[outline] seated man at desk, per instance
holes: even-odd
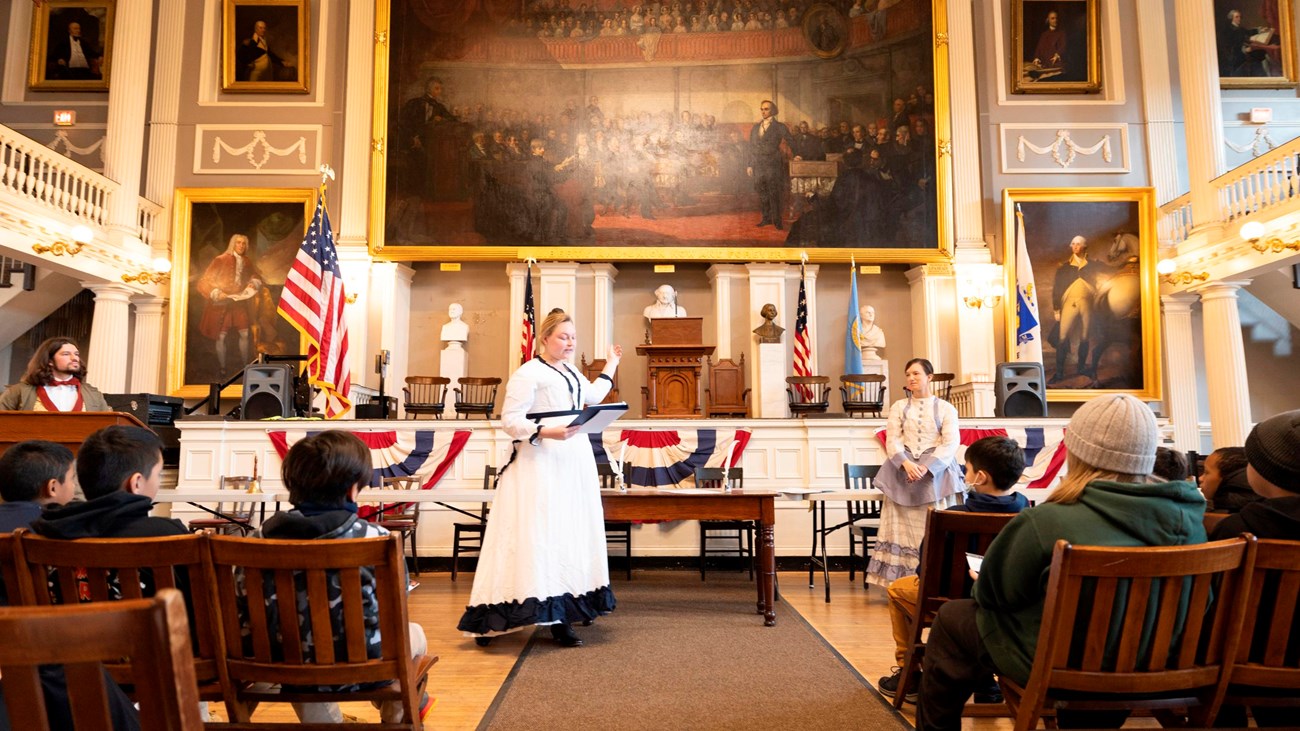
[[[112,410],[99,390],[81,381],[80,376],[84,373],[85,365],[75,341],[66,337],[54,337],[46,340],[37,347],[20,382],[9,387],[0,396],[0,410],[22,411],[73,412],[107,412]]]

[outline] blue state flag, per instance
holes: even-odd
[[[1015,242],[1016,258],[1016,361],[1042,363],[1042,331],[1036,293],[1035,281],[1027,248],[1026,237],[1023,214],[1018,204],[1016,210],[1016,238]]]
[[[859,341],[859,336],[862,326],[859,315],[858,292],[856,278],[856,263],[851,261],[850,295],[848,306],[847,326],[845,335],[844,374],[863,374],[863,365]]]

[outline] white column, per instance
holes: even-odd
[[[338,237],[340,245],[365,245],[368,239],[369,203],[369,181],[371,146],[371,124],[375,34],[374,3],[354,0],[348,4],[347,64],[343,118],[342,166],[340,183],[342,190]],[[395,115],[398,110],[392,109],[388,112]]]
[[[948,371],[951,366],[945,366],[943,358],[944,351],[942,337],[944,332],[955,332],[955,299],[952,266],[945,264],[927,264],[914,267],[906,272],[911,291],[912,313],[912,357],[926,358],[933,363],[938,371]]]
[[[813,375],[827,375],[821,373],[819,368],[818,345],[820,337],[817,314],[817,301],[816,292],[817,276],[819,269],[819,265],[806,265],[805,270],[805,294],[807,303],[808,333],[810,356],[809,368]],[[792,267],[792,274],[797,281],[798,271]],[[791,311],[792,321],[797,312]]]
[[[1194,347],[1193,343],[1192,308],[1196,300],[1195,296],[1185,295],[1162,295],[1166,360],[1165,376],[1167,385],[1166,394],[1169,415],[1173,424],[1175,447],[1181,450],[1200,450],[1199,424]]]
[[[394,384],[393,391],[399,391],[406,378],[411,372],[409,360],[411,286],[415,271],[410,266],[394,262],[375,262],[370,269],[370,307],[366,308],[369,318],[370,330],[368,343],[371,350],[376,351],[383,349],[390,351],[390,361],[387,380]]]
[[[732,320],[732,281],[745,277],[745,271],[742,266],[731,264],[715,264],[708,267],[707,274],[711,284],[714,298],[714,313],[716,338],[715,355],[718,360],[732,358],[731,346],[732,342],[731,324]]]
[[[754,355],[750,361],[749,381],[753,390],[751,394],[751,417],[756,418],[784,418],[789,415],[784,380],[790,368],[795,318],[795,303],[787,304],[786,291],[786,278],[791,269],[797,278],[797,268],[785,264],[759,263],[745,265],[749,283],[748,322],[750,331],[762,323],[760,312],[763,305],[770,303],[777,307],[779,321],[785,329],[780,345],[759,346],[756,336],[750,335]]]
[[[506,374],[512,374],[521,365],[520,358],[522,347],[522,336],[525,283],[529,270],[526,264],[518,263],[510,263],[505,266],[510,285],[508,320],[513,323],[509,328],[509,347],[506,356],[507,361],[505,370]],[[540,325],[541,315],[539,311],[537,320]]]
[[[613,289],[618,270],[614,265],[606,263],[588,264],[593,276],[593,310],[591,314],[593,336],[591,361],[606,358],[609,347],[616,342],[614,330],[614,304]],[[634,345],[630,341],[625,344],[630,348]]]
[[[977,91],[980,87],[975,74],[975,63],[958,63],[949,64],[949,89],[951,149],[963,151],[963,155],[952,155],[953,191],[977,191],[982,189],[981,170],[979,129],[980,111],[978,106]],[[957,252],[969,247],[983,250],[987,261],[987,248],[984,240],[983,201],[980,196],[967,196],[957,195],[954,202],[954,235]],[[954,0],[947,3],[949,59],[975,59],[974,40],[976,33],[973,22],[972,3],[968,0]]]
[[[1200,0],[1175,0],[1178,61],[1190,189],[1190,200],[1195,231],[1205,227],[1219,227],[1222,223],[1216,193],[1210,182],[1225,170],[1222,115],[1215,34],[1219,21],[1215,16],[1214,4]],[[1144,33],[1140,40],[1144,43],[1147,39]]]
[[[378,387],[378,374],[374,373],[373,356],[381,349],[373,347],[368,326],[371,303],[369,295],[371,258],[364,248],[356,246],[338,246],[337,253],[347,299],[345,306],[345,319],[348,330],[349,348],[349,364],[353,384]],[[400,386],[395,387],[393,381],[385,381],[386,396],[400,391]]]
[[[149,124],[149,146],[147,175],[145,182],[145,197],[163,207],[163,212],[157,217],[152,239],[154,246],[154,256],[166,256],[171,233],[171,205],[175,187],[179,100],[181,84],[181,71],[185,64],[185,34],[164,32],[157,35],[157,46],[153,61],[153,80],[149,90],[152,97]],[[184,28],[185,0],[158,0],[158,28]],[[116,68],[112,74],[116,81]]]
[[[151,0],[119,0],[116,5],[110,72],[107,130],[104,147],[104,175],[120,185],[109,204],[108,225],[111,243],[119,247],[128,242],[140,243],[138,223],[143,157],[146,94],[140,92],[150,87],[149,68],[153,22]]]
[[[1138,3],[1133,5],[1138,20],[1136,27],[1142,81],[1141,88],[1145,121],[1148,175],[1156,191],[1157,204],[1161,205],[1180,195],[1182,191],[1177,178],[1178,169],[1177,160],[1181,152],[1177,145],[1169,65],[1168,32],[1169,20],[1166,16],[1165,3]],[[1209,27],[1207,36],[1212,38],[1214,25]]]
[[[559,308],[576,317],[577,313],[577,278],[579,265],[573,262],[561,262],[559,263],[539,263],[535,265],[540,274],[539,286],[534,290],[538,325],[552,309]]]
[[[1244,347],[1238,305],[1238,290],[1250,281],[1219,281],[1194,289],[1201,296],[1206,373],[1206,380],[1209,385],[1209,403],[1213,448],[1243,445],[1252,424]]]
[[[135,315],[129,393],[159,393],[162,368],[162,355],[167,352],[163,346],[163,316],[166,306],[166,300],[158,297],[145,296],[134,299]]]
[[[988,383],[993,381],[997,360],[997,350],[994,336],[995,316],[999,311],[984,301],[994,289],[1002,293],[1005,289],[1000,267],[989,262],[988,248],[965,247],[958,249],[957,259],[954,263],[955,284],[954,309],[955,330],[948,331],[958,333],[955,343],[958,359],[954,370],[957,384],[970,383]],[[1014,308],[1015,304],[1011,292],[1004,292],[1002,306]],[[980,299],[980,307],[971,307],[964,302],[967,296]],[[979,416],[994,416],[991,411]]]
[[[127,361],[130,318],[130,300],[133,290],[120,284],[103,284],[83,282],[83,286],[95,293],[95,300],[88,354],[89,364],[88,381],[104,393],[122,393],[126,391],[127,381]]]

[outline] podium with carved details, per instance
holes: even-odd
[[[647,385],[642,388],[644,418],[703,418],[701,403],[701,358],[713,354],[714,346],[702,345],[702,317],[654,318],[649,320],[649,341],[637,347],[637,354],[648,356]]]

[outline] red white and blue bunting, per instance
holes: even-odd
[[[1066,451],[1063,440],[1064,428],[1011,428],[977,429],[960,428],[960,444],[956,457],[957,464],[964,463],[965,448],[981,438],[992,436],[1005,436],[1011,438],[1025,450],[1026,469],[1017,486],[1027,489],[1043,489],[1051,486],[1056,479],[1064,476]],[[886,440],[886,429],[876,432],[876,437],[883,446]]]
[[[699,467],[734,467],[740,465],[742,456],[751,436],[750,429],[697,429],[693,430],[607,430],[601,435],[589,435],[597,463],[613,464],[616,473],[622,471],[628,487],[664,488],[669,487],[694,487],[694,470]]]

